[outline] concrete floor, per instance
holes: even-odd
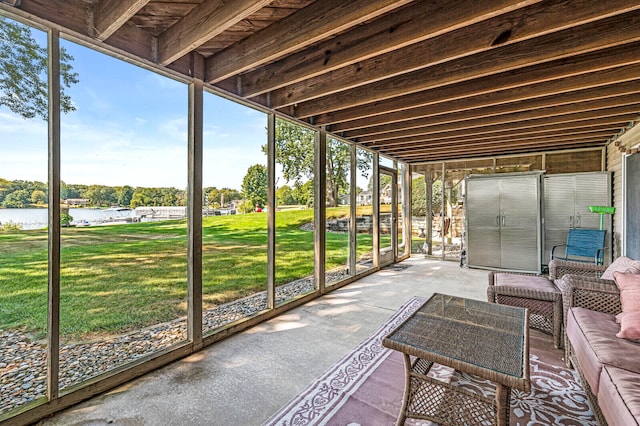
[[[41,421],[38,425],[259,425],[373,332],[413,295],[427,297],[436,292],[486,300],[487,271],[463,268],[456,262],[444,262],[413,257],[392,268],[380,271],[266,322],[117,388]]]

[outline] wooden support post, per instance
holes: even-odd
[[[426,231],[427,255],[433,255],[433,227],[432,214],[433,208],[432,204],[433,184],[433,173],[430,169],[425,175],[425,189],[426,215],[425,219],[426,223]]]
[[[372,197],[372,218],[373,224],[372,229],[373,251],[373,264],[374,268],[380,268],[380,228],[379,226],[380,222],[379,218],[380,208],[380,196],[379,191],[380,187],[379,182],[380,177],[379,174],[379,157],[378,153],[373,153],[373,174]]]
[[[441,236],[442,252],[441,259],[445,261],[445,237],[444,233],[445,223],[445,183],[446,165],[444,161],[442,164],[441,187]],[[495,167],[495,161],[494,164]]]
[[[202,185],[203,151],[203,80],[194,79],[189,86],[188,135],[188,252],[188,300],[187,327],[188,339],[197,348],[202,348],[202,219],[202,204],[203,200]]]
[[[357,234],[357,196],[356,192],[357,182],[357,151],[355,145],[350,145],[350,194],[350,210],[349,233],[349,272],[351,276],[356,276]]]
[[[60,169],[61,165],[60,134],[60,42],[58,30],[50,29],[48,35],[48,96],[49,100],[48,113],[48,194],[49,201],[48,214],[48,316],[47,343],[47,399],[52,400],[57,399],[59,395],[59,364],[60,330],[60,252],[61,248],[60,237],[61,226],[60,221]]]
[[[326,227],[326,167],[327,145],[327,136],[325,127],[323,126],[315,134],[315,142],[314,147],[315,151],[314,160],[314,252],[314,271],[315,285],[322,295],[325,293]]]
[[[401,167],[402,173],[401,208],[403,213],[402,216],[403,223],[402,224],[404,249],[402,256],[411,256],[412,238],[412,234],[411,230],[412,224],[412,211],[411,207],[412,197],[412,189],[411,185],[412,167],[408,164],[404,164],[402,168]]]
[[[276,248],[276,237],[275,216],[276,212],[275,187],[275,136],[276,118],[274,113],[269,113],[268,118],[267,168],[268,172],[267,209],[267,291],[267,309],[274,309],[276,304],[275,293],[275,278],[276,268],[275,264]]]

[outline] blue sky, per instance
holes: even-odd
[[[61,178],[67,183],[99,184],[114,186],[123,185],[185,188],[187,184],[187,85],[62,39],[61,44],[74,58],[73,67],[79,76],[79,83],[67,90],[77,110],[61,117]],[[208,93],[205,95],[204,156],[203,185],[240,189],[243,176],[250,165],[258,163],[266,164],[266,157],[259,148],[266,142],[266,114]],[[25,120],[12,114],[7,108],[0,107],[0,178],[47,181],[47,123],[40,118]],[[34,37],[44,43],[44,36],[34,29]]]
[[[95,184],[113,186],[129,186],[187,188],[187,119],[188,85],[66,40],[61,39],[61,45],[73,58],[72,65],[80,81],[65,90],[77,110],[61,116],[61,179],[68,184]],[[240,190],[243,177],[249,167],[255,164],[266,164],[266,157],[260,147],[266,143],[267,116],[261,112],[205,91],[204,103],[203,186],[227,187]],[[40,118],[26,120],[13,114],[5,107],[0,106],[0,178],[47,182],[47,123]],[[46,46],[46,35],[39,30],[32,29],[33,36],[42,46]],[[368,180],[357,173],[358,185],[365,188]],[[278,186],[285,184],[277,165]]]

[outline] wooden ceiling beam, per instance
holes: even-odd
[[[430,144],[450,143],[461,140],[479,142],[489,140],[499,140],[511,138],[533,137],[546,135],[557,134],[574,133],[583,131],[588,132],[600,129],[612,130],[621,128],[628,124],[623,118],[616,116],[596,119],[589,121],[586,120],[543,125],[513,130],[508,132],[504,131],[485,132],[481,131],[473,133],[479,129],[466,129],[460,133],[453,131],[449,133],[419,136],[411,138],[400,138],[388,141],[368,143],[361,144],[375,150],[379,147],[390,150],[401,150],[411,147]]]
[[[102,0],[94,5],[93,26],[96,38],[103,42],[119,29],[130,19],[144,7],[151,0]]]
[[[408,94],[479,78],[586,53],[605,50],[620,45],[640,40],[640,13],[632,12],[584,25],[497,48],[477,54],[455,59],[432,66],[405,73],[386,79],[344,90],[353,86],[335,77],[326,93],[323,88],[311,96],[304,95],[306,99],[312,99],[304,110],[299,105],[293,109],[297,118],[306,118],[332,111],[380,101]],[[283,93],[280,99],[286,100],[285,105],[292,105],[297,98]],[[276,108],[278,104],[277,91],[271,94],[271,103]],[[363,78],[368,79],[369,74],[376,71],[361,69],[358,74],[362,73]],[[392,67],[389,63],[380,63],[379,67],[383,68]],[[316,89],[310,83],[306,91]],[[457,42],[466,43],[466,39]]]
[[[465,156],[483,154],[489,154],[499,147],[502,153],[511,153],[516,149],[525,149],[531,151],[541,150],[546,151],[563,148],[567,145],[571,145],[575,147],[591,147],[597,144],[604,145],[609,136],[605,134],[588,137],[584,137],[550,138],[545,141],[523,142],[495,144],[491,146],[469,146],[462,143],[458,144],[452,144],[445,148],[441,147],[434,148],[433,150],[425,150],[421,152],[411,151],[404,154],[396,154],[394,158],[401,158],[405,160],[412,160],[423,161],[423,157],[433,154],[440,154],[443,150],[450,154],[456,154],[451,158],[459,158],[461,154]],[[380,153],[387,154],[383,149]]]
[[[373,133],[378,126],[434,115],[439,111],[446,112],[454,112],[466,109],[479,108],[561,94],[571,96],[588,89],[610,87],[615,90],[616,85],[631,81],[636,81],[636,85],[640,83],[640,63],[548,81],[475,95],[475,87],[483,87],[481,80],[468,83],[469,91],[469,96],[452,100],[446,99],[439,103],[429,93],[425,93],[425,101],[431,99],[433,103],[412,108],[410,102],[405,108],[395,109],[385,114],[379,114],[329,126],[333,132],[345,132],[354,131],[354,133],[363,135]],[[385,106],[380,106],[383,111]],[[452,88],[453,93],[457,90]]]
[[[628,39],[630,34],[621,27],[626,23],[634,27],[633,19],[640,19],[640,15],[634,11],[628,12],[631,7],[640,8],[640,4],[629,0],[622,0],[621,11],[627,12],[595,22],[590,21],[601,16],[605,9],[599,10],[584,7],[585,0],[573,0],[553,4],[541,3],[404,47],[365,61],[278,89],[271,93],[272,107],[277,108],[292,105],[351,89],[420,70],[456,60],[455,67],[445,67],[448,71],[444,74],[439,74],[435,70],[435,75],[449,84],[469,79],[471,71],[475,76],[486,75],[612,46]],[[430,79],[434,78],[433,73],[429,71]],[[501,36],[507,40],[500,42]],[[454,79],[451,71],[456,71]]]
[[[396,157],[397,160],[411,164],[418,164],[437,161],[440,162],[445,161],[458,160],[462,158],[469,160],[476,158],[494,157],[498,155],[526,155],[545,152],[549,152],[561,150],[571,150],[597,148],[601,148],[605,144],[601,141],[594,141],[579,143],[569,141],[567,142],[559,142],[552,146],[532,146],[516,147],[506,150],[506,149],[497,154],[495,149],[490,149],[483,151],[465,153],[464,151],[448,151],[426,155],[421,158],[412,158]]]
[[[519,122],[475,128],[456,130],[444,133],[438,133],[412,137],[403,137],[391,140],[379,142],[363,143],[361,144],[369,147],[374,148],[379,144],[387,147],[402,146],[410,146],[420,141],[435,142],[456,139],[474,139],[481,140],[485,138],[500,137],[507,135],[535,134],[544,131],[554,131],[561,133],[565,131],[587,126],[611,126],[619,128],[625,127],[631,121],[637,118],[637,113],[610,116],[568,121],[555,122],[551,120],[558,117],[547,118],[524,123]]]
[[[396,145],[376,144],[375,146],[367,145],[367,147],[381,150],[390,155],[394,155],[406,152],[408,148],[413,152],[418,152],[422,149],[433,149],[438,147],[445,148],[458,143],[462,142],[466,145],[474,147],[500,143],[508,143],[522,141],[547,141],[551,138],[558,138],[558,134],[555,130],[550,132],[541,132],[537,134],[505,135],[498,137],[474,138],[450,138],[437,141],[425,140],[417,140],[410,144]],[[579,138],[590,137],[594,135],[609,137],[619,131],[620,127],[606,126],[595,126],[566,130],[562,132],[560,137],[565,138]]]
[[[457,129],[520,121],[524,121],[588,111],[613,109],[624,107],[634,109],[639,105],[640,99],[636,93],[625,95],[556,106],[527,109],[515,112],[500,107],[500,112],[493,107],[484,108],[411,120],[405,122],[407,126],[374,135],[358,138],[353,138],[360,142],[371,142],[375,140],[382,140],[400,137],[414,136],[429,133],[429,127],[442,126]]]
[[[622,81],[638,76],[636,64],[640,64],[640,42],[609,49],[523,68],[515,71],[504,72],[490,76],[400,96],[395,98],[335,111],[312,118],[319,125],[330,125],[331,131],[342,131],[362,127],[361,123],[352,123],[353,121],[371,119],[408,108],[416,107],[517,88],[525,90],[533,85],[563,79],[569,82],[568,87],[579,90],[582,78],[587,79],[589,74],[614,72],[619,73],[618,77]],[[312,106],[310,102],[297,106],[298,110],[305,110]]]
[[[442,135],[445,137],[451,133],[458,134],[461,132],[470,132],[466,135],[461,135],[459,139],[495,132],[521,130],[534,128],[538,128],[542,126],[558,126],[564,124],[599,120],[630,121],[638,118],[639,104],[612,108],[608,109],[580,112],[522,121],[516,121],[509,123],[496,123],[494,124],[486,123],[486,119],[476,120],[470,122],[464,126],[457,126],[450,123],[430,127],[429,132],[424,135],[409,136],[392,139],[382,142],[376,142],[375,144],[385,144],[389,146],[396,144],[405,145],[410,144],[419,139],[433,138]]]
[[[206,0],[176,23],[158,36],[158,58],[160,63],[164,65],[171,63],[254,13],[269,4],[271,0],[236,0],[232,1],[218,0]]]
[[[206,65],[206,74],[208,83],[214,83],[285,56],[295,51],[382,15],[410,2],[410,0],[353,0],[346,2],[342,0],[322,0],[314,3],[278,21],[208,58]]]
[[[509,114],[530,110],[550,110],[555,107],[570,105],[575,105],[579,103],[640,93],[640,80],[633,80],[628,82],[582,90],[568,93],[564,93],[502,104],[497,104],[485,107],[473,108],[473,102],[467,104],[464,100],[439,104],[425,110],[418,118],[408,118],[407,120],[345,132],[341,135],[347,138],[356,138],[360,141],[371,141],[388,139],[400,131],[410,132],[412,128],[421,127],[424,120],[442,115],[451,116],[452,114],[468,112],[470,117],[476,118]],[[616,104],[616,99],[610,99],[607,105]]]
[[[475,0],[444,0],[436,2],[429,0],[416,0],[408,6],[369,23],[364,24],[324,42],[242,75],[241,80],[241,91],[243,96],[251,97],[290,85],[297,82],[407,46],[442,34],[460,28],[539,2],[541,0],[504,0],[480,3]]]

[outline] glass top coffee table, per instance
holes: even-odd
[[[442,424],[486,424],[508,425],[511,387],[525,391],[530,390],[528,316],[525,309],[463,298],[436,293],[399,326],[382,340],[384,346],[404,353],[406,378],[404,398],[397,425],[402,425],[407,417],[430,420]],[[490,380],[496,384],[495,399],[488,398],[431,377],[427,375],[433,363],[443,365]]]

